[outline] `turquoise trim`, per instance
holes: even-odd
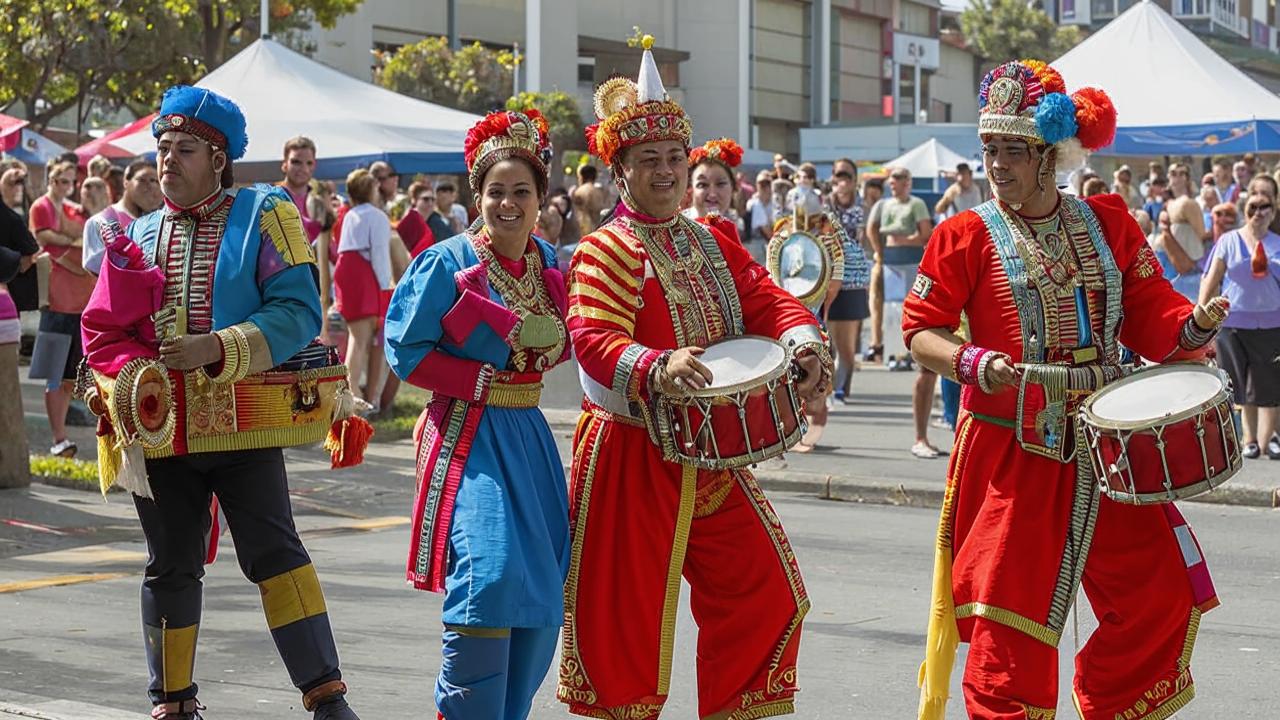
[[[1013,225],[1006,217],[998,202],[994,198],[973,209],[983,221],[989,233],[1008,280],[1020,321],[1022,341],[1022,363],[1044,363],[1044,344],[1045,335],[1043,306],[1039,293],[1032,285],[1024,263],[1016,248],[1017,241]]]

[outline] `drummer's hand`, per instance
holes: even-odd
[[[997,357],[988,364],[986,371],[988,383],[995,395],[1009,388],[1016,387],[1019,383],[1019,375],[1017,369],[1003,357]]]
[[[159,349],[164,364],[171,369],[186,371],[216,363],[222,359],[221,341],[214,334],[188,334],[165,340]]]
[[[824,377],[821,359],[815,354],[811,353],[797,356],[795,362],[803,372],[803,377],[797,382],[796,391],[804,402],[812,404],[823,402],[829,390],[828,379]]]
[[[698,358],[705,352],[701,347],[686,347],[674,351],[669,358],[661,377],[660,392],[670,395],[681,395],[691,390],[703,388],[713,380],[712,373]]]
[[[1197,304],[1193,311],[1194,322],[1202,330],[1208,331],[1218,329],[1225,320],[1229,310],[1229,301],[1224,296],[1217,296],[1212,298],[1204,305]]]

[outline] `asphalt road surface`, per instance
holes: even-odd
[[[0,516],[37,527],[0,524],[0,720],[23,717],[59,720],[144,720],[146,676],[138,618],[138,581],[145,554],[129,504],[117,494],[106,505],[89,493],[38,487],[32,491],[0,491]],[[914,718],[917,694],[915,678],[922,651],[937,514],[936,510],[849,504],[778,492],[773,499],[796,548],[814,606],[804,626],[797,718],[894,720]],[[386,491],[362,513],[340,511],[326,502],[326,492],[339,493],[338,487],[313,487],[295,496],[299,526],[320,570],[353,703],[366,720],[434,717],[431,700],[439,653],[439,597],[410,590],[402,582],[408,518],[371,513],[408,506],[404,490]],[[1280,567],[1274,511],[1189,504],[1183,506],[1206,551],[1224,606],[1204,616],[1193,665],[1200,695],[1180,719],[1280,718],[1276,680],[1280,672]],[[266,632],[257,591],[240,576],[228,541],[222,558],[208,570],[197,673],[209,720],[306,717]],[[671,696],[665,718],[695,718],[693,657],[696,630],[682,602]],[[568,718],[554,698],[554,667],[535,701],[533,719]],[[1076,641],[1069,632],[1063,643],[1063,685],[1070,678],[1069,654]],[[67,574],[93,573],[92,582],[46,586]],[[957,675],[948,718],[962,718]],[[1082,636],[1093,623],[1086,609],[1079,614]],[[1065,690],[1059,703],[1064,717],[1073,717]]]

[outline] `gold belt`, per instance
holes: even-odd
[[[541,382],[518,384],[513,384],[494,382],[490,387],[485,404],[490,407],[511,408],[533,408],[538,406],[540,402],[543,386]]]

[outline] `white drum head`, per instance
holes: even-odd
[[[783,346],[776,342],[765,338],[742,337],[722,341],[709,346],[699,360],[712,371],[713,382],[700,393],[716,389],[736,386],[763,378],[783,365],[786,360],[786,352]]]
[[[1223,381],[1216,372],[1186,368],[1160,372],[1138,373],[1107,388],[1098,394],[1091,406],[1091,413],[1100,420],[1124,423],[1158,419],[1198,407],[1212,400],[1224,387]]]

